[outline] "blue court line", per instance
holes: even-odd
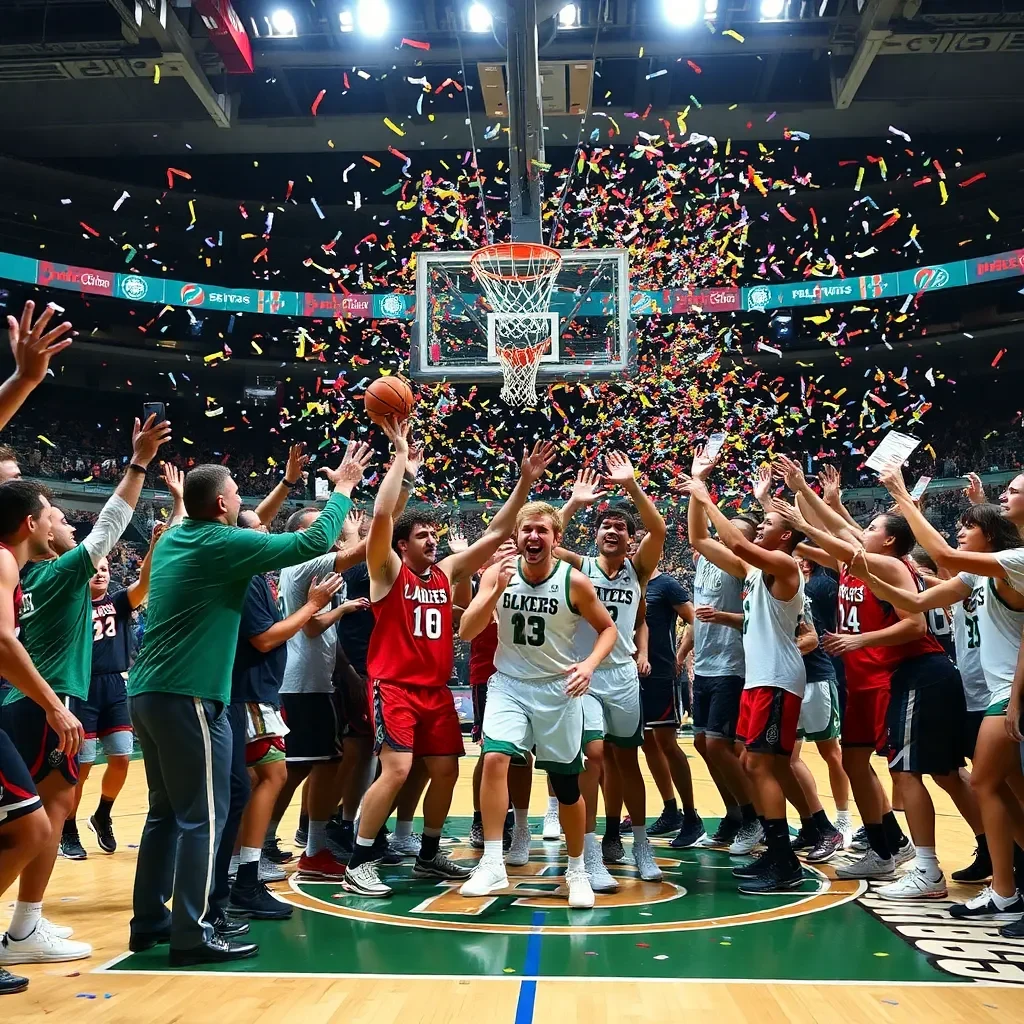
[[[524,975],[531,979],[535,977],[539,970],[542,933],[539,929],[544,920],[544,911],[535,911],[532,916],[531,923],[537,930],[533,931],[528,938],[523,968]],[[520,986],[514,1024],[532,1024],[534,1013],[537,982],[533,980],[523,980]]]

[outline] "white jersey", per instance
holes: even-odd
[[[762,570],[752,568],[744,581],[743,604],[743,643],[745,659],[745,689],[770,686],[786,690],[803,698],[806,682],[806,670],[795,639],[799,619],[804,608],[804,579],[800,573],[797,592],[787,601],[780,601],[771,594]]]
[[[628,558],[614,577],[608,577],[601,568],[596,558],[583,558],[581,571],[592,581],[599,601],[605,606],[618,630],[617,639],[612,651],[602,663],[602,668],[633,663],[636,650],[634,635],[642,592],[637,572]],[[575,651],[577,660],[583,660],[591,654],[598,634],[587,621],[581,618],[576,634]]]
[[[976,608],[984,601],[985,593],[984,578],[980,577],[971,594],[952,607],[953,627],[956,661],[962,680],[967,712],[985,711],[990,704],[989,689],[981,662],[980,635]]]
[[[980,643],[981,662],[989,689],[990,704],[996,704],[1009,698],[1016,668],[1024,622],[1024,611],[1017,611],[1009,607],[996,592],[993,579],[962,572],[958,578],[973,590],[968,600],[975,604],[974,613],[977,619],[977,638]]]
[[[518,559],[516,571],[497,603],[498,644],[494,659],[495,670],[507,676],[519,680],[547,680],[564,675],[577,660],[575,653],[575,639],[580,616],[570,603],[570,576],[572,568],[567,562],[555,561],[553,571],[541,582],[533,584],[522,577],[522,559]]]

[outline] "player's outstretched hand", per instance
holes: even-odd
[[[284,475],[284,480],[289,487],[296,486],[301,480],[305,469],[310,460],[309,456],[305,452],[305,442],[300,442],[290,447]]]
[[[718,610],[709,605],[699,605],[694,608],[694,614],[697,620],[706,623],[715,623]]]
[[[691,470],[692,477],[702,481],[706,480],[708,476],[718,461],[719,456],[709,459],[705,456],[706,446],[698,446],[695,450],[692,461]]]
[[[582,697],[589,689],[593,672],[583,662],[571,665],[566,674],[565,694],[570,697]]]
[[[382,429],[391,442],[396,454],[409,455],[409,443],[410,419],[399,420],[394,417],[388,417],[381,422]]]
[[[902,498],[908,501],[912,500],[904,480],[901,465],[895,462],[889,462],[879,472],[879,481],[889,492],[898,503]]]
[[[468,550],[469,544],[468,539],[457,524],[453,524],[449,529],[448,540],[449,549],[451,553],[456,554]]]
[[[339,573],[328,573],[321,579],[314,579],[310,586],[307,597],[307,602],[319,610],[328,604],[344,583],[344,577]]]
[[[688,494],[692,500],[706,504],[712,502],[704,480],[696,476],[693,477],[682,474],[680,481],[680,486],[683,493]]]
[[[46,720],[49,726],[56,734],[59,740],[57,750],[61,752],[71,761],[78,753],[84,741],[84,730],[82,724],[75,715],[61,703],[46,712]]]
[[[984,504],[988,501],[981,478],[976,473],[970,472],[967,474],[968,486],[964,489],[964,493],[972,505]]]
[[[183,501],[184,485],[184,473],[178,467],[171,463],[163,463],[162,466],[164,480],[169,492],[176,501]]]
[[[803,471],[797,462],[784,455],[775,455],[776,462],[775,467],[776,473],[785,483],[790,490],[796,492],[806,485],[806,481]]]
[[[629,458],[622,452],[614,451],[607,454],[605,459],[607,470],[604,481],[607,486],[617,486],[623,489],[635,481],[635,470]]]
[[[753,490],[755,498],[762,507],[765,507],[770,499],[772,487],[772,470],[769,464],[763,464],[758,470]]]
[[[822,639],[822,646],[826,653],[832,656],[838,656],[858,650],[864,647],[861,637],[850,634],[840,634],[826,632]]]
[[[373,451],[370,445],[350,438],[343,460],[337,469],[333,470],[328,467],[321,468],[319,472],[327,477],[336,490],[348,495],[360,483],[372,459]]]
[[[808,525],[806,521],[798,509],[793,505],[781,499],[773,498],[769,503],[768,510],[776,513],[782,517],[786,522],[801,532],[805,532]]]
[[[589,506],[606,496],[607,492],[602,486],[602,479],[599,473],[593,470],[584,468],[578,472],[571,492],[570,501],[578,505]]]
[[[342,537],[348,543],[355,543],[358,541],[361,528],[367,517],[366,513],[358,509],[352,508],[347,515],[342,528]]]
[[[133,449],[132,462],[142,466],[147,466],[155,456],[159,448],[171,438],[171,423],[167,419],[156,424],[156,417],[153,413],[142,426],[138,418],[134,420],[133,437]]]
[[[25,303],[20,320],[8,314],[7,321],[11,349],[16,365],[16,375],[36,385],[44,379],[52,357],[72,344],[74,334],[68,335],[72,330],[72,323],[65,321],[48,330],[48,326],[56,310],[52,304],[48,304],[33,325],[32,318],[36,304],[30,300]]]
[[[822,488],[822,499],[831,507],[836,508],[841,504],[842,496],[840,477],[839,471],[833,466],[825,465],[820,468],[818,474],[818,480]]]
[[[532,451],[524,451],[521,467],[521,477],[532,485],[541,478],[557,454],[557,449],[553,442],[538,440],[533,447]]]

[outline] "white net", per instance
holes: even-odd
[[[472,268],[494,310],[502,315],[496,320],[496,352],[505,378],[500,397],[510,405],[531,406],[537,403],[536,381],[540,362],[548,343],[544,336],[550,328],[549,321],[535,315],[547,312],[555,279],[562,263],[562,257],[557,250],[535,243],[500,243],[478,250],[471,259]]]

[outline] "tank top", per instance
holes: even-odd
[[[523,578],[521,558],[516,570],[498,603],[498,644],[494,661],[496,670],[517,680],[549,680],[562,675],[576,662],[574,642],[580,616],[570,603],[570,581],[571,565],[557,560],[550,574],[541,582],[534,584]]]
[[[618,637],[612,651],[602,664],[606,666],[630,664],[636,651],[634,635],[641,596],[641,588],[637,572],[628,558],[614,577],[608,577],[601,568],[596,558],[584,558],[582,562],[582,572],[591,579],[600,602],[605,606],[618,630]],[[582,660],[589,656],[597,639],[597,634],[591,624],[580,618],[575,639],[576,660]]]
[[[772,595],[760,569],[751,569],[744,582],[743,601],[743,629],[742,636],[745,659],[745,690],[768,686],[783,689],[802,697],[806,686],[806,670],[795,639],[798,622],[804,607],[804,580],[801,573],[796,593],[787,601],[778,600]]]
[[[414,686],[446,686],[451,679],[454,659],[452,606],[450,582],[444,572],[435,565],[422,577],[415,574],[403,563],[395,583],[385,597],[371,606],[376,619],[376,626],[371,634],[367,656],[369,678]]]
[[[1024,626],[1024,612],[1013,609],[997,594],[993,579],[966,573],[959,573],[959,579],[972,588],[971,600],[975,603],[973,613],[976,617],[976,636],[980,649],[980,659],[989,691],[990,706],[1010,697]]]
[[[981,660],[981,644],[977,610],[985,601],[985,578],[963,573],[961,579],[970,586],[970,579],[975,579],[971,594],[952,607],[957,667],[961,675],[967,711],[985,711],[990,704],[989,690]]]
[[[469,672],[469,682],[471,686],[485,684],[493,673],[495,668],[494,660],[498,642],[498,624],[492,621],[470,643]]]
[[[929,630],[924,636],[900,645],[868,647],[842,654],[848,689],[860,691],[890,687],[892,673],[903,661],[926,654],[945,653],[942,646]],[[841,566],[838,601],[838,629],[840,633],[859,635],[879,631],[901,621],[893,606],[877,598],[862,580],[850,573],[847,566]],[[900,559],[911,572],[916,586],[920,589],[922,582],[913,568],[905,559]]]

